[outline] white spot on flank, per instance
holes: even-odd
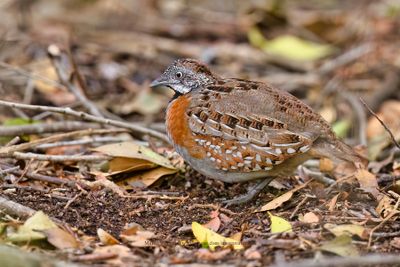
[[[209,159],[213,162],[215,162],[217,160],[213,157],[212,157]]]
[[[231,148],[232,150],[236,150],[237,148],[237,146],[232,146]]]
[[[224,167],[221,169],[224,171],[228,171],[228,169]]]
[[[261,156],[258,154],[256,154],[256,160],[257,162],[261,162]]]
[[[227,149],[225,152],[227,154],[233,153],[232,152],[232,150]]]
[[[308,151],[310,148],[307,144],[306,146],[301,147],[299,150],[304,153]]]
[[[245,160],[244,163],[246,165],[251,165],[252,161],[248,160]]]
[[[278,160],[280,161],[275,161],[275,164],[280,164],[284,161],[282,160]]]
[[[255,168],[253,170],[257,171],[262,169],[261,168],[259,165],[259,164],[256,164]]]
[[[268,167],[264,167],[264,171],[265,169],[267,171],[272,169],[274,167],[270,166],[266,166]]]
[[[233,170],[236,170],[238,168],[235,166],[231,166],[232,171]]]
[[[272,165],[272,162],[270,158],[266,158],[265,162],[270,165]]]
[[[220,163],[223,162],[219,159],[215,160],[218,162],[216,163]]]
[[[205,145],[210,146],[211,144],[211,142],[209,141],[205,143],[207,144]]]
[[[240,151],[236,153],[236,154],[238,158],[242,158],[242,155]]]
[[[252,160],[255,158],[251,156],[248,156],[243,159],[248,160]]]
[[[288,148],[287,151],[287,153],[291,154],[296,153],[296,150],[292,148]]]
[[[278,148],[276,149],[275,150],[278,155],[282,154],[282,153],[281,149]]]
[[[236,165],[239,167],[243,167],[244,165],[244,163],[241,163],[241,162]]]
[[[215,145],[210,145],[210,148],[213,149],[215,148]]]
[[[206,157],[211,157],[211,153],[209,152],[208,151],[206,155],[208,156]]]

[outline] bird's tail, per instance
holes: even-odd
[[[356,152],[353,148],[346,144],[342,141],[336,138],[329,140],[318,140],[314,143],[313,148],[312,154],[317,157],[321,158],[322,157],[330,158],[336,163],[344,162],[348,162],[352,163],[357,167],[366,167],[369,161],[364,157]]]

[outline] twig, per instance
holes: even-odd
[[[61,121],[63,122],[43,123],[37,123],[28,125],[8,126],[0,126],[0,136],[13,136],[17,135],[38,134],[59,132],[67,132],[86,129],[96,129],[101,128],[101,125],[94,123],[87,123],[79,121]]]
[[[393,134],[389,128],[386,125],[379,117],[366,103],[361,97],[360,100],[363,104],[368,110],[380,123],[389,134],[392,140],[392,141],[396,146],[396,147],[400,149],[400,145],[396,140]]]
[[[341,66],[345,65],[355,60],[372,51],[373,46],[371,44],[367,43],[353,48],[334,59],[326,62],[316,71],[320,73],[324,74],[328,73],[336,69]]]
[[[78,70],[74,69],[72,73],[71,70],[66,70],[67,67],[72,66],[71,62],[71,58],[61,51],[59,47],[53,44],[48,47],[48,53],[51,60],[61,83],[76,97],[78,101],[82,103],[92,115],[103,118],[103,115],[93,102],[92,102],[83,94],[82,90],[75,85],[74,78],[79,78]],[[70,66],[65,66],[65,64],[68,65]]]
[[[68,146],[84,145],[88,144],[99,143],[112,143],[128,141],[130,140],[130,138],[116,137],[107,136],[105,137],[96,137],[84,139],[68,141],[63,141],[52,143],[48,143],[42,144],[37,146],[36,149],[45,149],[57,147]]]
[[[4,145],[6,146],[6,147],[14,145],[20,141],[22,139],[18,136],[15,136],[14,138]]]
[[[400,256],[396,254],[371,254],[358,257],[333,257],[318,259],[308,259],[300,261],[286,262],[271,265],[270,267],[333,267],[338,266],[342,267],[351,266],[361,266],[365,265],[370,266],[376,266],[386,264],[400,264]]]
[[[118,133],[126,131],[125,129],[99,129],[95,130],[89,129],[88,130],[74,131],[75,132],[66,133],[55,135],[25,143],[11,146],[7,147],[1,147],[0,150],[0,155],[3,154],[10,154],[17,151],[21,151],[34,148],[39,145],[42,144],[49,143],[57,141],[74,137],[77,137],[89,135],[99,134]]]
[[[14,166],[16,167],[12,167],[2,170],[0,170],[0,176],[4,174],[10,173],[16,170],[18,170],[21,168],[18,166]]]
[[[18,203],[6,199],[2,197],[0,197],[0,210],[1,210],[5,213],[10,215],[20,217],[18,218],[26,219],[32,216],[36,211],[28,207],[22,205]]]
[[[27,173],[26,172],[25,177],[31,179],[45,182],[60,185],[66,185],[70,187],[74,187],[78,183],[76,182],[71,180],[61,179],[57,177],[55,177],[34,173]],[[10,173],[14,175],[19,176],[23,173],[22,172],[18,166],[18,169],[15,169],[9,165],[1,164],[2,168],[8,168],[8,173]],[[86,188],[87,188],[87,186],[79,182],[79,186]]]
[[[83,112],[76,111],[70,108],[65,108],[45,106],[35,105],[30,105],[17,103],[0,100],[0,106],[8,106],[6,107],[25,109],[38,111],[42,112],[44,111],[48,111],[76,117],[86,120],[100,123],[106,125],[110,125],[127,129],[134,133],[147,134],[154,137],[158,138],[164,141],[169,142],[168,137],[164,134],[144,127],[139,125],[120,121],[112,120],[94,116],[87,113]]]
[[[13,155],[6,155],[6,157],[14,157],[18,159],[29,160],[49,161],[54,162],[64,162],[68,161],[79,162],[97,162],[107,160],[111,158],[110,156],[102,155],[48,155],[32,153],[15,152],[11,154]]]

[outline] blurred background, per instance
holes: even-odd
[[[382,151],[390,144],[390,140],[376,120],[368,120],[369,114],[359,100],[359,96],[387,123],[396,137],[400,138],[400,75],[400,0],[369,1],[365,0],[350,1],[328,0],[324,1],[254,0],[250,1],[230,0],[211,1],[207,0],[119,0],[1,0],[0,5],[0,95],[2,100],[53,106],[69,106],[79,109],[75,96],[64,87],[55,83],[59,78],[47,53],[49,45],[54,44],[67,54],[81,78],[83,93],[107,114],[115,118],[144,123],[162,131],[164,111],[172,92],[152,92],[148,86],[150,81],[158,76],[164,68],[177,58],[187,57],[199,59],[210,65],[213,70],[223,76],[258,80],[268,82],[301,98],[323,115],[326,120],[333,124],[336,132],[353,144],[365,144],[370,141],[368,148],[371,160],[382,156]],[[16,117],[32,118],[34,113],[1,109],[0,120],[3,124]]]

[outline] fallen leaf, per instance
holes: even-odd
[[[133,160],[141,159],[170,169],[175,169],[175,167],[171,165],[168,159],[158,154],[149,148],[144,146],[139,145],[133,142],[123,142],[119,143],[109,144],[95,148],[93,150],[116,158],[121,157],[119,158],[135,159]]]
[[[57,227],[58,228],[52,228],[41,231],[47,237],[47,241],[55,247],[59,249],[63,249],[78,248],[79,244],[75,237],[66,231],[62,229]]]
[[[147,187],[151,185],[163,176],[172,174],[177,172],[177,170],[175,169],[171,169],[163,167],[157,167],[157,168],[141,173],[125,179],[119,182],[117,182],[117,184],[123,187],[125,188],[123,189],[128,189],[136,187],[137,188],[142,188]],[[125,185],[127,184],[128,186]]]
[[[271,221],[270,229],[271,227],[271,233],[277,233],[288,232],[292,232],[292,227],[290,223],[284,219],[280,217],[272,215],[269,211],[268,213]]]
[[[280,206],[291,198],[295,192],[301,189],[307,185],[309,183],[307,182],[303,184],[298,186],[287,192],[276,198],[264,205],[260,208],[255,210],[254,213],[259,212],[267,211],[275,209]]]
[[[97,231],[97,235],[99,238],[99,239],[103,245],[114,245],[119,243],[119,241],[117,239],[107,232],[100,228],[98,228]]]
[[[378,203],[378,204],[376,208],[377,213],[383,218],[385,218],[392,212],[394,208],[393,203],[393,199],[385,195],[383,195],[383,196]]]
[[[356,171],[355,176],[360,185],[360,186],[365,192],[369,192],[370,193],[376,198],[381,194],[378,190],[378,185],[377,180],[375,175],[364,169],[360,169]]]
[[[141,225],[134,223],[130,225],[128,229],[126,229],[120,234],[120,238],[125,242],[129,243],[130,246],[137,247],[154,247],[155,245],[150,239],[154,238],[156,236],[153,232],[145,230]]]
[[[317,60],[331,54],[334,50],[333,46],[320,44],[302,39],[298,37],[290,35],[282,35],[270,40],[265,39],[259,30],[255,26],[248,32],[248,37],[251,44],[261,49],[265,52],[274,55],[296,61],[312,61]]]
[[[97,255],[111,254],[115,254],[115,257],[114,257],[110,259],[106,260],[107,264],[107,266],[126,266],[127,261],[128,262],[134,262],[139,260],[137,256],[132,253],[131,249],[126,246],[122,245],[112,245],[108,246],[102,246],[96,247],[92,254]]]
[[[257,246],[253,245],[253,246],[246,250],[244,253],[245,258],[249,260],[260,260],[262,257],[261,253],[257,250]]]
[[[347,235],[344,235],[336,237],[333,240],[325,242],[321,247],[320,245],[320,250],[336,254],[337,255],[344,257],[355,257],[359,256],[359,252],[357,248],[357,247],[352,244],[352,238]]]
[[[39,231],[47,230],[53,228],[57,228],[57,225],[52,221],[50,219],[43,211],[38,211],[31,217],[27,219],[23,225],[18,228],[17,232],[11,234],[7,236],[7,239],[12,242],[27,242],[35,240],[41,240],[46,238],[45,234]]]
[[[368,230],[364,227],[360,225],[351,224],[347,224],[337,225],[328,223],[324,225],[324,228],[328,230],[336,236],[348,235],[349,236],[357,235],[358,236],[362,239],[368,239],[369,235],[369,234]]]
[[[234,250],[238,250],[243,249],[243,247],[239,241],[229,238],[224,237],[218,234],[213,231],[208,229],[200,224],[196,222],[192,222],[192,231],[198,242],[201,243],[203,247],[208,247],[213,251],[217,247],[233,247]]]
[[[309,223],[310,224],[315,223],[319,223],[320,219],[316,214],[312,212],[307,212],[309,213],[304,214],[300,220],[301,221],[305,223]]]
[[[398,249],[400,249],[400,237],[395,237],[390,241],[390,245]]]
[[[217,232],[221,224],[221,219],[220,221],[219,217],[214,217],[214,218],[210,220],[210,221],[205,224],[203,224],[203,226],[215,232]]]

